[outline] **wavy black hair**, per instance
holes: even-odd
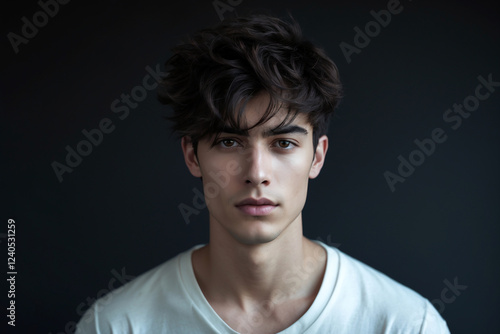
[[[181,136],[190,137],[196,154],[198,141],[208,136],[218,135],[225,126],[247,130],[265,122],[275,115],[280,108],[288,108],[288,113],[281,125],[285,125],[293,120],[299,112],[306,114],[313,129],[313,148],[316,148],[319,138],[327,132],[330,117],[342,96],[342,88],[337,67],[324,51],[305,39],[297,22],[290,16],[290,22],[266,15],[255,15],[225,20],[215,26],[199,31],[188,42],[176,46],[171,57],[166,63],[166,73],[160,82],[159,101],[172,106],[174,114],[167,118],[173,122],[173,130]],[[270,99],[269,106],[259,121],[249,128],[241,122],[246,102],[261,91],[268,92]]]

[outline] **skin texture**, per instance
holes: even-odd
[[[222,133],[216,145],[212,145],[213,137],[199,140],[197,156],[188,137],[182,138],[182,147],[186,163],[193,176],[202,177],[206,201],[209,212],[210,240],[207,245],[192,253],[193,268],[200,287],[211,306],[230,327],[243,333],[273,333],[287,328],[302,316],[314,301],[322,281],[326,262],[326,254],[323,248],[302,236],[302,211],[307,197],[308,181],[318,176],[324,163],[328,145],[328,137],[322,136],[315,151],[312,144],[312,128],[305,115],[299,114],[290,125],[294,131],[278,134],[269,131],[277,128],[288,112],[284,109],[271,119],[250,130],[246,134]],[[253,125],[259,120],[267,107],[269,99],[266,94],[261,93],[250,100],[246,105],[244,118],[247,125]],[[247,198],[266,198],[276,203],[271,212],[265,215],[245,212],[238,208],[238,203]]]

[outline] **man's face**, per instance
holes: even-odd
[[[284,108],[269,120],[245,133],[235,129],[228,129],[221,133],[215,145],[212,147],[213,137],[201,140],[198,144],[197,159],[194,155],[191,144],[184,137],[183,146],[186,162],[192,174],[197,177],[202,177],[206,202],[210,216],[210,224],[215,224],[215,230],[225,234],[244,244],[255,244],[264,243],[274,240],[292,223],[301,224],[301,212],[305,204],[309,178],[314,178],[318,175],[323,164],[327,149],[328,141],[326,135],[320,138],[318,148],[314,151],[312,141],[312,128],[305,115],[300,114],[288,125],[277,128],[288,112]],[[268,106],[269,98],[266,94],[259,94],[246,104],[244,117],[248,126],[253,125],[260,119]]]

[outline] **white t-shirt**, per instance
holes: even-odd
[[[446,323],[427,299],[368,266],[334,248],[319,242],[327,251],[327,263],[324,278],[317,296],[311,306],[300,319],[280,333],[285,334],[320,334],[327,333],[346,334],[413,333],[440,334],[449,333]],[[195,277],[191,260],[191,252],[203,245],[198,245],[149,271],[97,301],[83,316],[78,324],[76,334],[109,333],[159,334],[164,333],[186,334],[205,333],[239,333],[227,325],[212,308],[204,296]],[[253,329],[252,333],[259,333],[258,327],[259,321],[265,321],[266,314],[263,307],[262,312],[253,315],[254,324],[241,324]],[[287,277],[288,283],[293,282],[294,277]]]

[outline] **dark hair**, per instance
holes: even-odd
[[[245,103],[255,95],[263,91],[270,95],[270,103],[262,118],[253,127],[265,122],[275,115],[280,107],[287,107],[289,112],[282,125],[292,121],[298,113],[306,113],[313,130],[313,147],[316,148],[320,136],[327,134],[329,119],[343,94],[337,67],[322,50],[303,38],[301,30],[296,21],[289,23],[277,18],[263,15],[255,15],[226,20],[212,27],[199,31],[189,42],[176,46],[173,50],[173,55],[166,63],[166,74],[163,78],[159,90],[159,101],[172,106],[174,113],[169,119],[174,122],[173,129],[181,136],[190,136],[196,154],[198,141],[208,135],[219,134],[224,126],[242,129],[241,121],[244,111]]]

